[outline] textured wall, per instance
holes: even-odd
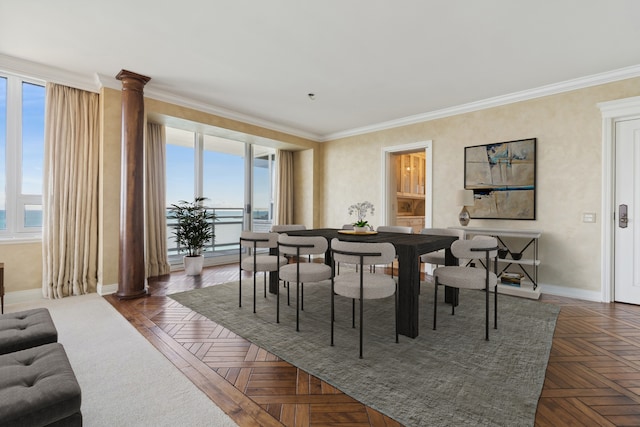
[[[470,227],[489,227],[541,229],[544,233],[540,243],[539,283],[600,292],[601,212],[601,167],[602,119],[596,103],[640,95],[640,78],[622,81],[455,116],[333,141],[325,143],[323,185],[326,190],[321,205],[324,226],[338,226],[350,220],[346,208],[356,201],[369,200],[381,209],[382,147],[427,140],[433,140],[433,227],[456,226],[459,208],[455,203],[455,190],[463,188],[464,147],[474,145],[536,137],[537,141],[537,220],[531,221],[471,220]],[[597,223],[582,223],[583,212],[596,212]],[[378,225],[380,219],[374,216],[371,222]]]

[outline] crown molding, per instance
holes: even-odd
[[[640,76],[640,64],[607,72],[547,85],[532,89],[509,94],[426,113],[406,117],[394,120],[324,135],[320,142],[322,142],[364,134],[433,120],[481,110],[542,97],[571,91],[584,88]]]
[[[0,70],[4,71],[8,73],[38,80],[44,83],[49,82],[55,83],[88,91],[93,92],[98,92],[99,88],[98,83],[92,77],[50,66],[22,59],[0,54]]]

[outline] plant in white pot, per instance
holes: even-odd
[[[176,221],[173,232],[180,251],[187,252],[183,259],[186,275],[197,275],[201,274],[203,266],[203,258],[202,251],[207,242],[212,241],[215,237],[213,230],[212,223],[216,218],[214,214],[207,209],[203,204],[205,197],[196,197],[193,202],[188,202],[183,200],[170,206],[171,217]]]

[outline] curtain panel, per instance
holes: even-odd
[[[48,83],[46,87],[46,110],[43,187],[43,296],[50,299],[95,292],[97,283],[98,241],[99,95],[74,88]]]
[[[275,224],[293,224],[293,155],[292,151],[278,150],[276,159],[277,165],[276,196],[276,203]]]
[[[146,129],[145,160],[145,217],[146,277],[152,277],[170,273],[170,267],[167,257],[167,239],[165,183],[166,177],[166,139],[164,126],[149,122]]]

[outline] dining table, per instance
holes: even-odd
[[[321,236],[326,238],[330,244],[325,256],[325,262],[331,265],[331,239],[336,238],[344,241],[380,243],[385,242],[392,243],[395,248],[398,261],[398,330],[400,334],[413,338],[419,336],[419,307],[420,285],[420,270],[419,255],[445,249],[445,265],[457,265],[457,260],[450,251],[450,245],[459,238],[455,236],[443,236],[424,234],[410,234],[391,232],[350,233],[345,230],[330,228],[319,228],[293,231],[287,231],[287,235],[298,236]],[[445,301],[457,305],[457,293],[454,288],[445,289]],[[279,284],[278,276],[270,274],[270,282],[269,289],[271,293],[277,293]]]

